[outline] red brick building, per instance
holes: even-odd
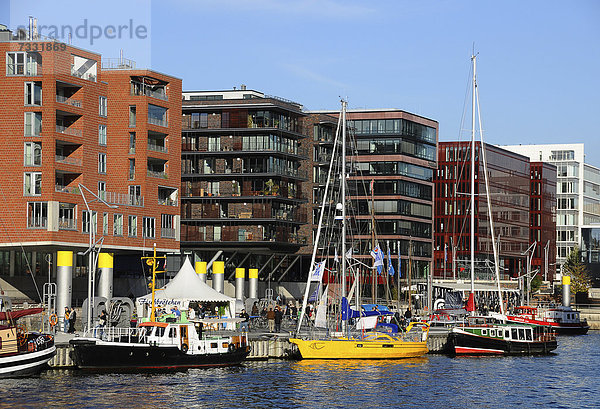
[[[0,132],[3,142],[0,146],[2,180],[0,190],[4,209],[0,215],[0,276],[21,288],[27,288],[29,265],[39,280],[48,277],[48,266],[54,266],[56,250],[84,251],[88,248],[90,222],[82,192],[92,211],[97,238],[103,238],[102,250],[115,253],[115,273],[118,269],[119,255],[135,255],[138,267],[140,252],[150,250],[154,244],[163,252],[179,252],[179,208],[178,195],[180,182],[181,80],[148,70],[136,70],[126,61],[104,69],[100,55],[62,43],[37,40],[16,40],[8,30],[0,34],[0,51],[6,63],[0,66]],[[75,275],[86,274],[86,260],[77,255]],[[96,199],[94,195],[104,200],[107,205]]]

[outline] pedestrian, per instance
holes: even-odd
[[[177,320],[179,320],[181,316],[181,311],[177,308],[179,307],[175,306],[171,308],[171,312],[173,313]]]
[[[268,324],[268,328],[270,333],[274,332],[275,328],[275,312],[272,307],[269,307],[269,309],[266,314],[266,316]]]
[[[188,308],[188,312],[187,316],[188,320],[194,320],[196,315],[195,312],[194,307],[193,309],[191,305]]]
[[[249,330],[249,321],[250,317],[248,313],[247,313],[245,309],[242,309],[242,311],[240,314],[240,318],[242,318],[244,320],[240,322],[240,330],[243,332],[248,332]]]
[[[412,313],[410,309],[411,308],[407,308],[405,312],[404,316],[407,321],[410,321],[412,316]]]
[[[278,305],[275,309],[274,316],[274,328],[276,333],[279,333],[281,330],[281,324],[283,316],[283,314],[280,307]]]
[[[256,301],[255,303],[254,301],[251,311],[252,316],[258,316],[259,314],[259,309]]]
[[[64,317],[63,324],[63,331],[66,333],[70,332],[69,331],[69,314],[70,312],[69,307],[65,307]]]
[[[106,310],[102,310],[101,314],[99,315],[99,319],[98,324],[96,328],[97,332],[96,335],[100,334],[99,335],[98,338],[102,339],[104,334],[104,329],[106,325],[107,321],[107,315]]]
[[[69,313],[69,333],[74,333],[75,331],[76,313],[75,309],[71,309]]]

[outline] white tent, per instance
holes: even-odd
[[[190,302],[208,303],[209,302],[228,303],[229,312],[228,313],[229,319],[234,317],[236,300],[232,298],[220,293],[209,286],[199,278],[191,264],[189,258],[186,258],[185,262],[177,274],[163,287],[155,291],[155,305],[167,307],[176,306],[181,310],[186,310]],[[136,298],[138,317],[144,317],[149,316],[149,312],[152,301],[152,293]]]

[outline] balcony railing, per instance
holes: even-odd
[[[56,162],[67,164],[76,165],[81,166],[82,162],[82,160],[78,158],[73,158],[66,156],[56,154],[55,157]]]
[[[72,128],[59,125],[56,125],[56,132],[68,135],[77,136],[81,137],[83,132],[79,129]]]
[[[72,67],[71,70],[71,74],[72,76],[80,78],[91,81],[96,82],[96,75],[87,72],[83,73],[81,73],[76,70]]]
[[[168,121],[164,119],[160,119],[151,117],[148,117],[148,123],[151,124],[166,127],[168,127]]]
[[[77,220],[75,219],[59,219],[58,224],[59,229],[70,230],[76,230],[77,228]]]
[[[47,217],[29,217],[28,220],[28,227],[31,228],[47,228]]]
[[[105,201],[110,204],[125,205],[144,207],[144,197],[140,196],[118,193],[112,192],[104,192],[105,196]]]
[[[168,151],[167,147],[163,145],[159,145],[152,142],[148,141],[148,149],[152,151],[167,153]]]
[[[161,178],[167,178],[167,175],[165,171],[159,171],[147,170],[147,175],[152,177]]]
[[[164,238],[169,238],[174,239],[175,237],[175,229],[173,228],[161,228],[161,237]]]
[[[133,81],[131,83],[131,90],[130,94],[138,96],[147,96],[167,101],[168,99],[164,88],[152,89],[152,86]]]
[[[82,105],[81,101],[65,97],[60,95],[56,95],[56,102],[62,103],[76,107],[80,108],[83,106]]]
[[[56,184],[55,187],[55,192],[65,193],[76,194],[80,194],[80,190],[77,186],[73,186],[73,187]]]
[[[158,198],[158,204],[161,205],[176,206],[178,205],[178,201],[177,199],[165,198]]]

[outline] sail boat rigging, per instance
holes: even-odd
[[[346,291],[348,263],[348,253],[346,243],[348,218],[346,214],[346,115],[347,101],[341,100],[341,108],[325,191],[322,201],[321,211],[314,244],[311,266],[306,285],[301,314],[295,338],[291,338],[290,342],[296,344],[303,358],[334,359],[395,359],[421,356],[427,353],[428,324],[417,322],[410,323],[404,334],[392,330],[384,332],[376,328],[371,330],[365,326],[365,318],[374,318],[387,313],[376,311],[362,311],[358,294],[355,298],[356,310],[350,307]],[[330,189],[337,150],[341,148],[339,156],[341,164],[339,169],[340,193],[335,207],[336,219],[340,221],[340,233],[338,237],[341,247],[340,275],[341,277],[339,298],[333,301],[338,307],[331,316],[331,321],[326,321],[324,330],[309,326],[308,333],[302,331],[311,282],[317,281],[319,286],[327,263],[336,262],[330,257],[326,257],[317,263],[317,250],[320,244],[325,212],[329,194],[333,193]],[[353,287],[360,291],[360,275],[355,271],[353,279]],[[318,310],[328,310],[322,299]],[[324,296],[329,296],[327,289]]]

